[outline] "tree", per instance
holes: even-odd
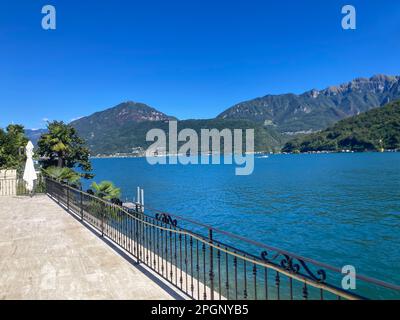
[[[116,188],[112,182],[108,181],[103,181],[99,184],[98,185],[95,181],[91,184],[91,188],[94,189],[94,194],[99,197],[103,199],[110,200],[114,199],[119,198],[121,193],[119,188]]]
[[[47,124],[48,133],[43,134],[38,141],[38,154],[45,159],[43,162],[44,169],[52,166],[72,168],[78,167],[85,172],[80,175],[86,178],[91,178],[94,176],[89,173],[92,169],[89,159],[89,149],[87,148],[83,139],[79,137],[75,129],[70,125],[64,123],[64,122],[55,121]]]
[[[14,124],[7,126],[5,131],[0,128],[0,168],[13,169],[22,170],[23,164],[25,160],[25,155],[24,148],[27,144],[28,140],[25,135],[24,128],[22,125],[15,125]]]

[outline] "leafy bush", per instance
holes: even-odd
[[[20,125],[9,125],[6,130],[0,129],[0,168],[11,169],[17,169],[20,173],[23,169],[23,165],[25,160],[25,153],[22,151],[27,144],[28,140],[25,136],[24,127]]]

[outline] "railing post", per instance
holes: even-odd
[[[69,186],[67,183],[66,187],[67,185],[67,210],[69,211],[70,208],[69,203]]]
[[[80,187],[80,209],[81,221],[83,221],[83,197],[82,184]]]
[[[210,299],[213,300],[214,300],[214,279],[213,260],[213,249],[212,245],[213,235],[211,227],[209,230],[209,234],[210,252],[210,257],[209,255],[210,263],[209,277],[210,281]]]
[[[59,190],[61,190],[60,185],[57,185],[55,188],[57,195],[56,193],[58,203],[60,204],[60,195],[61,191]]]
[[[135,224],[136,229],[135,232],[135,238],[136,246],[137,264],[141,263],[140,262],[139,247],[139,236],[140,238],[139,231],[139,227],[138,214],[136,215]]]
[[[103,211],[102,209],[101,218],[101,233],[102,233],[101,235],[103,238],[104,234],[104,221],[105,211],[104,209]],[[105,210],[105,208],[105,206],[106,205],[102,204],[104,207]]]

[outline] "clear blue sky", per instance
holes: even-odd
[[[12,122],[24,124],[28,128],[44,127],[43,119],[57,119],[66,121],[110,107],[127,100],[143,102],[181,119],[213,117],[237,102],[265,95],[290,92],[299,93],[312,88],[322,89],[329,85],[342,83],[361,76],[368,77],[378,73],[400,75],[400,1],[389,0],[347,1],[326,0],[304,1],[286,0],[277,1],[229,0],[137,1],[15,0],[2,0],[0,18],[0,127]],[[341,27],[341,6],[352,3],[357,9],[357,31],[344,31]],[[57,31],[44,31],[41,27],[41,7],[46,4],[54,4],[57,10]]]

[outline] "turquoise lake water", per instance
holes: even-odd
[[[256,158],[254,173],[249,176],[235,176],[235,165],[149,165],[145,158],[111,159],[92,159],[96,181],[110,180],[123,189],[123,201],[127,198],[132,201],[138,185],[145,189],[145,204],[172,213],[187,217],[242,236],[338,267],[350,264],[356,267],[358,273],[400,285],[400,153],[356,153],[347,154],[272,155],[267,158]]]

